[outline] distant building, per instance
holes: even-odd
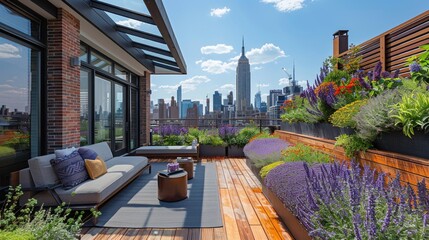
[[[207,94],[206,98],[206,102],[205,115],[208,115],[210,112],[210,100]]]
[[[261,106],[261,93],[259,90],[255,95],[254,105],[255,109],[256,110],[260,110]]]
[[[171,97],[171,98],[169,110],[169,118],[174,119],[180,118],[179,117],[179,108],[174,98],[174,96]]]
[[[215,93],[213,95],[213,112],[219,112],[221,111],[222,103],[222,94],[217,91],[215,91]]]
[[[188,108],[192,108],[192,101],[190,100],[182,100],[181,107],[181,113],[182,119],[187,117],[187,110]]]
[[[177,101],[178,105],[177,103],[178,106],[179,118],[182,118],[181,106],[182,98],[182,86],[180,85],[177,90]]]
[[[158,99],[158,104],[159,114],[158,119],[163,119],[167,118],[166,113],[166,108],[165,104],[164,99]]]
[[[228,103],[224,105],[234,105],[233,98],[233,91],[230,91],[230,92],[227,97]]]
[[[268,104],[268,108],[269,107],[276,105],[276,103],[278,96],[283,95],[283,91],[281,89],[277,89],[275,90],[270,90],[269,96],[267,104]]]
[[[198,127],[198,107],[196,103],[193,103],[190,108],[187,108],[187,110],[185,124],[188,127]]]
[[[229,102],[228,103],[228,99],[223,99],[223,106],[227,106]]]
[[[262,113],[266,113],[267,111],[267,103],[265,102],[261,102],[260,109],[258,110]]]
[[[250,108],[251,100],[250,91],[251,93],[251,83],[250,66],[248,58],[245,56],[244,39],[243,37],[242,49],[242,53],[239,59],[238,64],[236,70],[236,111],[242,114],[238,115],[245,115],[246,111]]]

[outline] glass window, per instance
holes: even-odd
[[[28,18],[9,7],[5,5],[0,3],[0,22],[13,28],[24,33],[37,39],[40,39],[40,24]]]
[[[116,76],[124,80],[128,81],[129,77],[129,73],[126,69],[121,66],[117,64],[115,66],[115,76]]]
[[[80,55],[79,60],[85,62],[89,61],[88,60],[88,50],[86,46],[82,45],[80,45]]]
[[[90,73],[89,71],[85,69],[81,69],[80,74],[80,146],[84,146],[90,144],[90,136],[89,115],[89,85]]]
[[[2,172],[11,169],[19,169],[25,167],[28,159],[39,154],[40,134],[40,67],[40,52],[4,38],[0,37],[0,138],[0,176],[7,176],[9,172]]]
[[[103,57],[99,54],[93,51],[92,50],[91,55],[90,64],[94,66],[107,72],[112,73],[112,62]]]
[[[138,137],[139,133],[138,132],[138,111],[137,107],[138,97],[138,93],[136,89],[132,88],[131,90],[130,103],[130,133],[129,131],[130,139],[130,149],[134,149],[137,148],[138,141]]]
[[[125,103],[126,105],[125,98],[125,87],[119,84],[115,84],[115,97],[114,101],[115,105],[114,107],[115,109],[115,120],[114,118],[115,126],[115,151],[117,151],[125,148],[126,141],[126,137],[125,133],[126,128],[125,123],[126,125],[126,114]]]
[[[96,75],[95,80],[95,88],[96,90],[94,96],[94,108],[95,116],[94,127],[95,143],[107,141],[110,146],[111,136],[111,106],[112,88],[111,82]]]
[[[131,83],[137,86],[138,82],[138,76],[134,74],[131,74]]]

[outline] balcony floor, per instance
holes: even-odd
[[[118,240],[131,239],[138,239],[147,240],[157,239],[161,240],[168,239],[174,240],[181,239],[202,239],[206,240],[215,239],[248,240],[253,239],[257,240],[270,239],[293,239],[262,192],[260,183],[245,163],[245,159],[239,158],[230,158],[226,159],[203,159],[202,162],[215,162],[218,170],[219,190],[223,219],[223,228],[180,228],[172,229],[150,228],[135,229],[121,228],[84,228],[82,231],[82,239],[114,239]],[[163,160],[152,160],[152,162],[158,162]]]

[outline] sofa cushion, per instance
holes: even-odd
[[[90,149],[96,152],[98,156],[102,157],[100,158],[107,162],[108,161],[113,158],[113,155],[111,150],[107,142],[102,142],[100,143],[84,146],[82,147],[89,149]]]
[[[36,187],[42,187],[42,186],[58,184],[59,180],[50,162],[50,160],[55,159],[55,154],[48,154],[50,155],[46,155],[35,157],[29,160],[28,161],[29,166],[34,183]]]
[[[54,151],[56,152],[54,152],[57,159],[60,158],[66,157],[67,156],[74,152],[77,149],[74,147],[69,148],[56,150]]]
[[[126,182],[134,176],[147,165],[148,159],[144,157],[139,157],[135,156],[129,157],[116,157],[106,162],[107,168],[108,168],[107,173],[94,180],[88,180],[68,190],[60,188],[55,190],[60,197],[62,201],[74,205],[79,204],[84,205],[100,203]]]
[[[100,159],[85,159],[85,167],[89,176],[91,179],[95,179],[101,176],[106,173],[107,173],[107,168],[104,161]]]
[[[83,182],[88,179],[88,175],[86,170],[84,161],[77,150],[72,153],[62,158],[50,160],[54,170],[62,184],[66,188],[71,188]]]
[[[85,159],[89,159],[93,160],[97,158],[98,154],[93,150],[89,148],[83,147],[82,147],[78,149],[78,151],[81,156],[85,161]]]
[[[150,154],[192,154],[197,153],[197,149],[192,147],[193,146],[145,146],[138,148],[135,153],[139,155]]]

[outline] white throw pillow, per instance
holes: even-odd
[[[75,147],[71,147],[71,148],[62,149],[58,150],[55,150],[56,159],[63,158],[69,155],[75,151],[76,149]]]

